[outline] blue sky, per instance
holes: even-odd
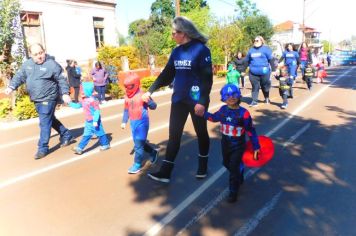
[[[356,23],[356,16],[354,11],[356,8],[356,0],[305,0],[306,5],[305,18],[305,25],[313,27],[322,32],[321,37],[324,39],[336,42],[346,38],[349,39],[351,35],[356,35],[356,27],[352,26]],[[256,7],[268,16],[272,20],[273,24],[277,24],[289,20],[300,23],[302,23],[303,15],[303,0],[250,0],[258,5]],[[119,32],[124,35],[127,35],[127,29],[130,22],[142,18],[147,19],[150,13],[150,7],[154,0],[117,0],[117,13]],[[218,17],[230,16],[234,14],[234,6],[235,0],[207,0],[213,13]]]

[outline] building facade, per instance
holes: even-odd
[[[59,63],[65,64],[66,59],[74,59],[83,64],[96,57],[97,48],[104,44],[113,45],[117,45],[117,27],[115,14],[116,0],[21,0],[21,19],[25,42],[29,45],[35,42],[42,43],[46,49],[47,53],[54,56]]]
[[[322,46],[320,39],[320,34],[322,33],[318,31],[314,28],[309,27],[301,25],[301,24],[290,21],[285,22],[274,26],[275,33],[271,39],[273,45],[274,51],[277,55],[281,55],[284,50],[285,45],[288,43],[292,43],[298,47],[300,46],[302,42],[306,42],[311,48],[317,48],[319,51]]]

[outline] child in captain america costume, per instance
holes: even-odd
[[[279,82],[279,93],[283,100],[283,102],[281,106],[282,109],[286,109],[288,105],[288,97],[290,96],[291,92],[291,88],[293,84],[293,77],[289,75],[287,66],[282,66],[279,70],[279,71],[275,77]]]
[[[157,105],[152,99],[147,103],[144,102],[141,97],[143,93],[141,92],[140,87],[140,81],[138,77],[134,75],[132,75],[125,79],[124,83],[126,94],[125,99],[124,112],[121,127],[123,129],[125,128],[128,121],[130,118],[130,124],[132,136],[134,143],[134,153],[135,151],[134,161],[133,165],[128,169],[128,174],[135,174],[141,171],[144,156],[144,152],[149,153],[151,158],[151,163],[154,164],[157,160],[158,155],[158,151],[154,149],[146,142],[149,128],[149,123],[148,108],[152,110],[156,109]]]
[[[241,97],[241,93],[238,87],[232,84],[226,84],[220,91],[222,101],[226,103],[215,113],[204,112],[204,118],[212,122],[220,122],[221,126],[220,130],[222,135],[221,142],[221,146],[223,158],[223,164],[229,172],[229,189],[228,202],[236,202],[238,191],[240,186],[243,182],[243,172],[244,170],[242,162],[242,157],[246,147],[246,143],[245,134],[247,133],[253,145],[254,153],[254,157],[257,161],[260,147],[256,131],[252,123],[252,119],[248,110],[240,106]]]
[[[82,108],[85,116],[85,122],[83,135],[81,140],[77,147],[74,147],[73,150],[76,154],[81,155],[85,147],[88,143],[94,134],[98,137],[101,146],[100,150],[104,151],[110,148],[110,144],[102,125],[99,105],[99,101],[93,96],[94,86],[93,82],[82,82],[83,97],[80,103],[72,103],[74,102],[69,103],[69,106],[77,109]]]

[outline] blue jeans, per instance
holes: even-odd
[[[72,137],[68,129],[56,118],[54,114],[57,103],[56,101],[48,101],[44,102],[35,102],[36,110],[39,116],[40,138],[38,142],[38,152],[43,153],[48,153],[49,147],[48,145],[51,134],[51,128],[55,129],[59,133],[60,137],[60,142],[70,139]]]
[[[300,63],[300,67],[302,74],[302,75],[304,79],[305,69],[308,63],[308,61],[301,61]]]
[[[94,88],[95,90],[98,94],[98,98],[99,102],[104,101],[105,101],[105,95],[106,89],[106,85],[102,86],[95,86]]]
[[[92,135],[86,135],[88,136],[83,136],[79,144],[78,143],[78,147],[82,150],[84,150],[85,147],[88,143],[92,137]],[[104,135],[97,137],[99,138],[99,142],[101,146],[109,145],[109,141],[105,133]]]
[[[98,127],[94,127],[92,121],[86,121],[85,124],[83,135],[83,136],[78,146],[81,150],[84,150],[85,146],[87,145],[91,138],[94,134],[99,138],[99,143],[100,141],[101,146],[109,145],[109,141],[106,135],[101,122],[101,119],[99,119],[98,123]]]
[[[154,150],[149,144],[147,144],[146,140],[142,140],[134,139],[134,152],[135,150],[134,162],[137,163],[142,164],[142,163],[144,156],[144,152],[151,154],[155,151]]]

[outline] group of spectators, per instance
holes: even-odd
[[[108,73],[99,61],[97,61],[94,65],[90,72],[90,75],[94,83],[94,90],[96,91],[98,99],[100,103],[106,103],[105,96],[107,80],[108,80]],[[67,62],[67,66],[66,68],[69,85],[69,86],[73,88],[74,92],[74,102],[78,103],[79,99],[79,94],[80,90],[81,80],[82,71],[75,60],[69,60],[65,61]]]

